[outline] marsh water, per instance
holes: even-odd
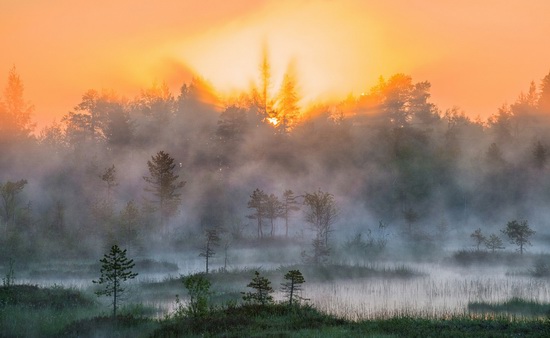
[[[386,318],[398,315],[406,315],[433,318],[467,314],[469,302],[482,302],[495,303],[517,298],[542,302],[550,302],[550,280],[545,278],[536,278],[513,273],[502,267],[457,268],[438,263],[406,263],[407,268],[417,272],[419,276],[386,278],[374,277],[347,279],[337,279],[321,282],[310,276],[305,275],[306,282],[302,294],[309,302],[321,311],[352,320],[375,318]],[[177,293],[184,304],[187,293],[182,285],[160,290],[138,287],[146,283],[157,283],[204,270],[204,261],[198,257],[184,260],[171,257],[177,265],[177,271],[164,272],[142,273],[133,283],[135,291],[128,301],[135,301],[158,309],[159,316],[172,312],[176,308],[175,296]],[[58,285],[86,290],[93,288],[92,273],[85,273],[79,277],[75,274],[63,278],[37,273],[36,269],[18,278],[18,282],[46,286]],[[232,265],[231,269],[257,268],[265,271],[277,269],[281,266],[272,262],[258,262],[253,265]],[[223,292],[233,292],[246,291],[246,282],[241,285],[228,285],[223,287]],[[275,299],[282,299],[282,295],[277,291],[280,281],[272,281],[275,291]],[[396,263],[378,265],[377,269],[391,269],[400,265]],[[220,268],[214,264],[213,269]],[[43,271],[49,267],[42,267]]]

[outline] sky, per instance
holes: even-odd
[[[156,0],[99,0],[93,1],[71,0],[0,0],[0,85],[4,88],[9,70],[15,66],[25,86],[25,96],[35,107],[34,118],[40,127],[60,118],[80,102],[83,93],[89,89],[111,89],[131,99],[155,81],[168,83],[175,92],[196,73],[207,80],[223,95],[249,89],[258,78],[262,44],[267,44],[272,67],[273,81],[271,90],[275,93],[288,65],[294,62],[303,106],[322,100],[361,94],[377,83],[379,76],[389,77],[396,73],[410,74],[415,82],[428,81],[432,84],[432,100],[442,110],[457,106],[470,116],[485,119],[505,103],[513,103],[521,91],[527,91],[531,80],[540,85],[541,79],[550,72],[550,19],[550,0],[460,0],[389,0],[381,1],[359,0]]]

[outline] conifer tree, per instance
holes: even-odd
[[[205,243],[199,256],[201,257],[205,257],[205,262],[206,274],[210,273],[209,272],[209,259],[215,255],[214,247],[218,246],[220,241],[220,237],[218,233],[218,229],[214,228],[210,229],[206,229],[204,233],[205,239]]]
[[[99,261],[102,263],[101,271],[101,277],[97,280],[93,280],[93,283],[103,285],[101,290],[96,291],[97,296],[112,296],[113,314],[113,318],[116,318],[116,314],[119,302],[126,289],[123,285],[123,283],[130,279],[133,279],[139,274],[132,272],[132,268],[135,266],[134,262],[126,257],[126,250],[121,250],[117,245],[113,245],[109,253],[104,255],[104,258]]]
[[[305,298],[302,298],[301,295],[297,295],[302,291],[301,285],[306,282],[302,274],[299,270],[291,270],[285,274],[284,279],[288,281],[281,284],[281,290],[289,300],[289,306],[292,306],[293,302],[295,303],[301,300],[305,300]]]
[[[179,181],[179,176],[174,173],[175,166],[174,159],[167,153],[163,151],[159,151],[151,160],[147,162],[149,170],[150,176],[144,176],[143,179],[150,185],[145,190],[152,193],[157,199],[161,227],[164,231],[165,221],[176,212],[178,205],[181,201],[181,193],[178,191],[185,186],[186,181]]]
[[[263,305],[265,305],[273,303],[273,297],[269,294],[274,292],[273,288],[271,287],[271,283],[266,277],[260,276],[259,272],[255,270],[255,276],[251,282],[246,286],[254,289],[256,291],[252,292],[243,293],[243,300],[247,302]]]

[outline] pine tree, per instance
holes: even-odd
[[[34,108],[34,106],[24,100],[24,86],[14,65],[10,70],[8,76],[8,83],[4,90],[4,99],[2,103],[0,99],[0,143],[4,141],[19,140],[31,137],[35,126],[31,119]]]
[[[301,287],[305,280],[302,274],[299,270],[291,270],[285,274],[284,279],[288,281],[282,284],[281,291],[285,294],[289,301],[289,306],[292,306],[293,302],[297,303],[295,302],[302,300],[306,300],[306,299],[297,294],[302,291]]]
[[[297,91],[297,87],[295,71],[293,63],[290,63],[284,76],[278,97],[278,102],[277,106],[278,110],[276,117],[278,122],[277,127],[282,135],[291,131],[296,124],[300,113],[298,104],[299,98]]]
[[[99,296],[105,295],[103,296],[113,297],[112,303],[113,307],[113,318],[116,318],[117,307],[122,295],[127,290],[121,284],[130,279],[134,279],[138,274],[132,272],[132,269],[135,265],[132,260],[126,257],[126,250],[121,250],[117,245],[113,245],[109,253],[104,255],[104,258],[99,261],[102,263],[101,271],[101,276],[97,281],[93,280],[94,284],[104,285],[103,289],[95,292]]]
[[[199,255],[201,257],[205,257],[205,262],[206,274],[210,273],[209,272],[209,259],[215,255],[214,247],[218,246],[220,241],[220,237],[218,233],[218,229],[214,228],[210,229],[206,229],[204,233],[205,237],[205,244],[202,251]]]
[[[106,187],[107,197],[107,201],[109,202],[111,201],[112,191],[118,185],[115,165],[113,165],[110,167],[105,168],[103,172],[99,175],[99,178],[105,183]]]
[[[260,276],[259,272],[255,270],[255,276],[252,281],[246,286],[256,290],[253,292],[242,293],[244,301],[257,304],[264,305],[273,303],[273,297],[269,294],[274,292],[273,288],[271,287],[271,283],[266,277]]]
[[[262,48],[261,62],[259,67],[260,73],[260,94],[258,100],[258,104],[262,118],[266,118],[271,117],[271,105],[272,103],[269,97],[269,91],[271,84],[271,66],[268,53],[268,47],[265,43]]]
[[[175,166],[174,159],[167,153],[163,151],[159,151],[156,155],[152,157],[152,160],[147,162],[149,170],[150,176],[143,176],[144,180],[150,185],[145,190],[152,193],[157,199],[161,228],[164,230],[165,223],[168,217],[172,216],[176,212],[178,205],[181,201],[181,195],[178,191],[183,188],[186,182],[184,181],[178,181],[179,176],[174,173]]]

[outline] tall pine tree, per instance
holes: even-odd
[[[144,180],[150,185],[145,190],[152,193],[156,198],[157,209],[159,213],[161,227],[164,231],[166,220],[176,212],[181,199],[181,195],[179,191],[187,182],[178,180],[179,176],[175,174],[175,166],[174,159],[167,153],[163,151],[159,151],[151,160],[147,162],[149,170],[150,176],[143,176]]]

